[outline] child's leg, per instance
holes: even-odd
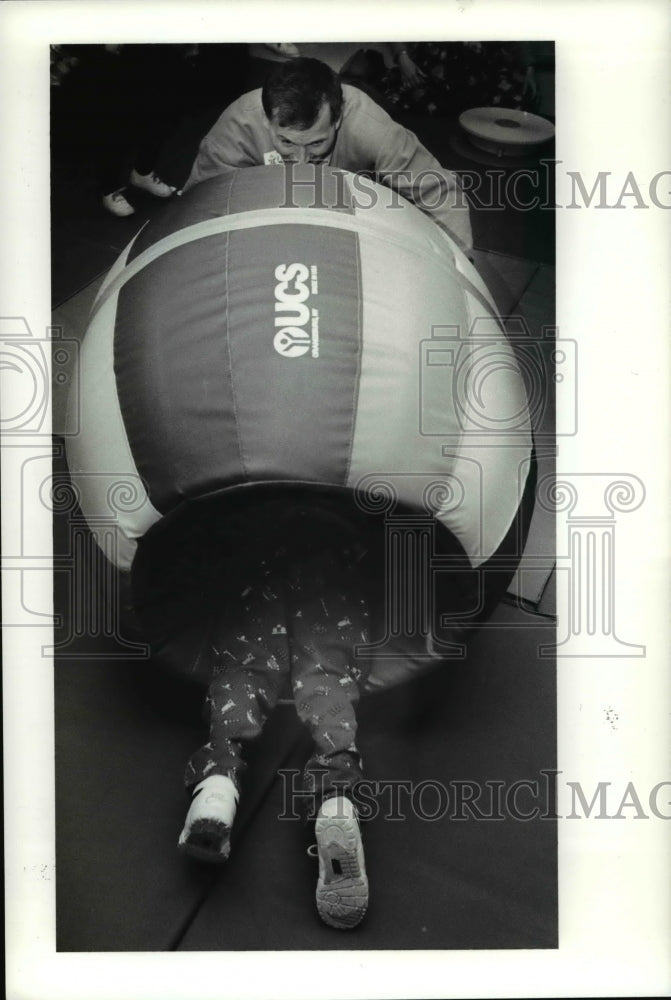
[[[354,647],[367,641],[368,614],[357,580],[354,561],[349,551],[321,550],[289,578],[288,592],[291,596],[290,639],[294,696],[298,714],[311,731],[316,748],[304,771],[304,806],[309,817],[315,819],[314,831],[319,868],[315,899],[319,916],[330,926],[344,930],[357,926],[367,912],[369,894],[362,839],[351,793],[362,773],[361,757],[356,744],[356,708],[360,686],[365,680],[364,664],[354,659]]]
[[[322,799],[337,792],[346,794],[362,776],[362,761],[356,742],[357,721],[355,708],[366,673],[363,662],[354,659],[354,646],[367,641],[368,612],[357,581],[353,558],[349,550],[338,552],[327,550],[302,563],[289,577],[288,586],[292,685],[297,713],[310,730],[316,748],[305,768],[304,783],[311,815],[315,814]]]
[[[277,702],[286,673],[277,666],[267,667],[269,661],[279,664],[279,658],[266,654],[260,663],[245,662],[245,657],[255,655],[246,647],[247,651],[240,660],[232,658],[228,667],[224,665],[209,687],[206,702],[209,718],[209,740],[193,754],[187,765],[185,780],[187,787],[193,786],[211,774],[227,775],[238,785],[238,773],[245,768],[241,753],[243,744],[259,736],[267,717]]]
[[[216,662],[206,701],[210,729],[208,742],[194,753],[187,765],[185,779],[186,787],[192,787],[211,774],[227,775],[239,786],[238,774],[244,767],[241,752],[243,744],[259,736],[268,715],[275,706],[289,668],[286,629],[283,625],[284,607],[280,588],[272,582],[270,571],[262,566],[262,582],[242,588],[240,603],[233,616],[229,613],[221,624],[213,630],[212,649]]]
[[[210,726],[209,741],[192,756],[186,768],[185,783],[194,795],[178,842],[180,848],[197,859],[207,861],[225,861],[230,851],[230,839],[239,793],[239,773],[243,768],[242,745],[258,736],[269,713],[275,705],[288,670],[289,660],[286,642],[286,630],[281,624],[284,612],[279,590],[270,586],[266,573],[265,582],[244,588],[235,620],[228,616],[222,626],[213,631],[212,651],[217,658],[214,676],[209,688],[206,704],[209,710]]]

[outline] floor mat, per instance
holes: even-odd
[[[97,656],[89,634],[73,639],[55,666],[57,869],[57,947],[65,951],[207,949],[553,947],[556,937],[556,829],[551,819],[514,816],[548,808],[543,793],[543,771],[555,767],[555,666],[538,657],[538,644],[552,641],[553,630],[516,608],[500,606],[490,623],[473,637],[467,661],[361,701],[360,742],[369,781],[372,816],[363,824],[372,889],[370,912],[361,928],[345,936],[324,927],[315,914],[313,899],[316,870],[306,851],[306,831],[293,814],[288,792],[310,749],[291,705],[277,709],[251,754],[230,861],[222,870],[193,862],[177,853],[176,842],[188,806],[181,781],[186,759],[203,738],[202,691],[172,679],[148,661],[111,660],[102,641]],[[56,611],[67,612],[67,592],[56,591]],[[520,796],[515,791],[515,782],[531,782]]]

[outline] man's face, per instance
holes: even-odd
[[[324,103],[314,124],[306,129],[300,129],[294,126],[280,126],[277,121],[277,115],[275,111],[268,124],[273,145],[286,163],[322,163],[327,160],[333,148],[341,118],[332,124],[329,104]]]

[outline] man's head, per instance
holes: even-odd
[[[335,143],[336,135],[341,122],[343,98],[340,82],[331,69],[319,60],[308,58],[297,58],[277,65],[268,75],[262,91],[262,101],[274,147],[286,162],[322,162],[327,159]]]

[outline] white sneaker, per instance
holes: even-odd
[[[349,929],[359,925],[367,910],[369,894],[360,829],[353,804],[347,797],[338,795],[324,801],[317,816],[315,831],[319,864],[319,875],[316,893],[316,902],[319,915],[324,922],[337,929]]]
[[[134,186],[148,192],[157,197],[166,198],[172,196],[176,189],[162,181],[156,174],[152,172],[146,175],[142,175],[133,168],[130,175],[130,183]]]
[[[103,206],[111,213],[119,217],[126,217],[135,213],[135,208],[128,202],[123,193],[123,188],[110,194],[104,195],[102,199]]]
[[[236,811],[239,794],[232,780],[225,775],[211,775],[198,784],[194,791],[193,797],[178,844],[182,851],[199,860],[213,862],[224,862],[230,854],[230,835]]]

